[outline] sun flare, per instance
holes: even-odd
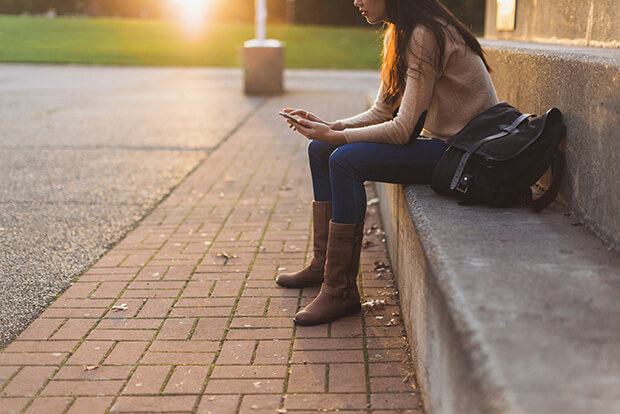
[[[207,18],[208,10],[211,0],[171,0],[177,20],[179,21],[185,31],[189,34],[197,34],[204,28]]]

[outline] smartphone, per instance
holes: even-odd
[[[294,124],[302,126],[304,126],[299,123],[299,119],[294,116],[282,111],[280,111],[279,114],[280,115],[294,123]]]

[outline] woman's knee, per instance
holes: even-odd
[[[330,171],[345,173],[348,175],[354,174],[356,171],[358,166],[356,160],[357,149],[355,148],[355,144],[348,144],[340,147],[331,153],[329,160],[329,165]]]
[[[310,161],[319,161],[324,160],[326,163],[333,151],[334,151],[335,147],[331,144],[319,141],[311,140],[308,145],[308,154]]]

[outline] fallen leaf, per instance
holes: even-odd
[[[411,372],[410,372],[402,379],[403,383],[406,383],[415,376],[415,373]],[[413,385],[415,389],[415,387],[413,384],[412,387]]]
[[[380,260],[376,260],[374,263],[374,270],[377,271],[382,271],[386,270],[391,269],[391,265],[387,264]]]
[[[117,312],[121,311],[125,311],[129,309],[128,308],[127,304],[123,303],[123,304],[113,306],[111,309],[113,311]]]
[[[385,300],[380,300],[374,299],[376,300],[372,300],[362,303],[362,309],[366,312],[372,311],[375,310],[380,310],[384,309],[385,305]]]
[[[224,265],[226,265],[230,259],[234,259],[239,257],[238,256],[227,252],[216,253],[216,257],[220,258],[224,258]]]
[[[99,368],[99,365],[86,365],[88,366],[84,366],[84,371],[91,371]]]
[[[236,258],[239,256],[231,254],[230,254],[226,252],[221,252],[223,253],[217,253],[216,257],[223,257],[228,259],[232,258]]]

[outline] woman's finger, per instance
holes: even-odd
[[[313,129],[318,127],[322,124],[320,122],[316,122],[316,121],[304,118],[302,118],[301,120],[300,118],[299,124],[300,124],[304,127]]]
[[[298,132],[307,137],[314,132],[314,129],[310,128],[312,127],[307,127],[301,124],[295,126],[297,132]]]
[[[310,112],[306,112],[306,116],[305,118],[321,124],[327,124],[324,120],[314,114]]]

